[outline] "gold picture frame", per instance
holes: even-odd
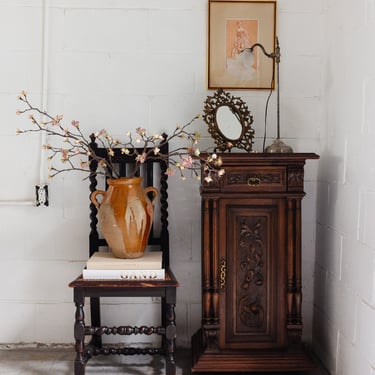
[[[268,53],[273,53],[275,49],[276,29],[276,1],[231,1],[209,0],[208,41],[208,89],[270,89],[274,88],[274,71],[275,67],[274,60],[268,57],[258,48],[254,48],[254,55],[239,53],[257,43],[261,43]]]

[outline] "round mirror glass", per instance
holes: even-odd
[[[222,105],[217,109],[216,118],[217,125],[219,130],[227,139],[232,140],[236,140],[240,138],[242,131],[242,126],[237,116],[236,117],[235,109],[230,109],[232,108],[226,105]]]

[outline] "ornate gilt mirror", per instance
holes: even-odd
[[[230,151],[233,147],[246,150],[247,152],[251,152],[253,143],[254,133],[254,129],[250,126],[253,122],[253,117],[250,113],[246,104],[240,97],[235,97],[221,89],[215,92],[213,96],[208,96],[204,104],[204,111],[203,120],[207,123],[209,132],[217,145],[215,150],[220,151]]]

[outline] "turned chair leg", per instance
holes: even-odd
[[[98,297],[90,297],[91,326],[98,327],[102,326],[101,325],[100,308],[100,298]],[[101,348],[102,346],[102,337],[97,335],[92,335],[91,339],[89,344],[97,348]]]
[[[76,359],[74,363],[74,375],[85,375],[85,363],[80,362]]]
[[[74,292],[74,300],[76,308],[74,330],[75,344],[76,356],[74,364],[74,375],[85,375],[85,370],[86,362],[87,362],[84,350],[85,350],[84,341],[85,334],[84,311],[83,309],[84,305],[84,299],[83,295],[79,290],[75,289]]]
[[[176,374],[175,351],[176,328],[175,319],[175,304],[167,304],[166,307],[167,311],[166,318],[166,332],[165,339],[166,361],[166,375],[174,375]]]

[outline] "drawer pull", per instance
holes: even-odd
[[[252,187],[253,187],[257,186],[261,184],[261,182],[260,178],[252,177],[250,177],[247,182],[248,185]]]

